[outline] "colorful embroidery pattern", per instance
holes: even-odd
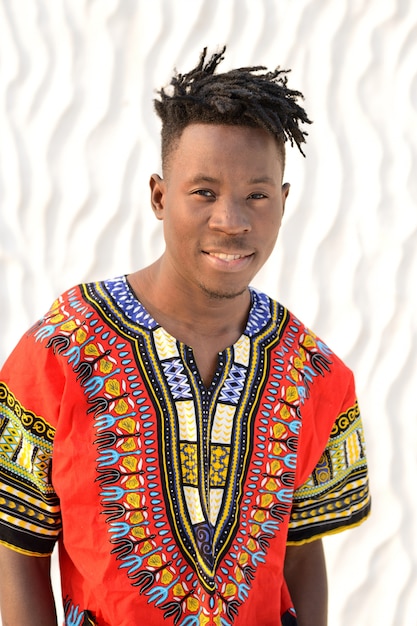
[[[0,454],[1,462],[0,469],[1,475],[0,508],[3,522],[12,529],[16,527],[28,531],[21,549],[30,552],[36,544],[38,551],[41,544],[47,550],[52,550],[53,544],[61,529],[58,501],[51,486],[50,469],[54,430],[42,418],[24,409],[5,384],[0,382]]]
[[[294,501],[289,530],[289,542],[299,542],[307,539],[311,536],[315,537],[326,534],[328,528],[335,529],[357,524],[367,515],[370,503],[364,439],[358,404],[356,404],[338,417],[331,432],[329,443],[309,479],[294,495]]]
[[[88,611],[83,611],[79,606],[75,606],[68,597],[64,600],[65,626],[95,626],[96,622],[91,616]]]
[[[116,473],[103,471],[99,464],[108,459],[98,458],[105,505],[108,511],[114,549],[134,584],[177,623],[190,611],[200,618],[214,619],[213,623],[225,624],[225,616],[232,621],[241,603],[246,599],[258,563],[263,561],[269,541],[289,514],[291,498],[290,478],[283,489],[277,473],[284,474],[275,454],[267,475],[263,476],[260,468],[254,467],[249,490],[243,502],[243,487],[250,451],[251,422],[257,409],[264,369],[255,370],[254,363],[249,361],[249,337],[244,337],[221,357],[218,373],[209,391],[197,384],[198,372],[188,349],[171,340],[162,329],[151,324],[138,342],[137,348],[143,379],[148,381],[153,400],[143,407],[157,406],[158,428],[144,413],[146,445],[143,467],[155,473],[142,478],[150,491],[141,497],[140,480],[121,496],[119,476],[118,488],[108,486]],[[277,341],[277,319],[271,320],[268,307],[267,330],[258,339],[258,361],[264,360],[265,344]],[[295,452],[295,438],[283,425],[280,433],[281,451],[288,451],[284,443],[287,437]],[[113,436],[107,431],[97,439],[100,451],[105,450]],[[156,464],[156,432],[160,433],[159,465],[166,470],[158,477]],[[256,438],[258,457],[265,455],[265,437]],[[149,531],[149,509],[157,513],[153,517],[158,533]],[[250,364],[252,388],[246,385],[246,398],[241,396]],[[123,328],[123,319],[117,319],[118,332],[129,336],[132,330]],[[234,539],[235,545],[219,571],[219,563]],[[245,521],[236,535],[239,508]],[[298,415],[288,413],[286,423],[299,422]],[[263,495],[252,501],[260,480]],[[99,297],[91,288],[87,297],[93,301]],[[139,516],[132,520],[129,512],[132,505]],[[164,514],[164,499],[167,503],[168,528]],[[272,384],[269,397],[275,399],[276,389]],[[287,462],[294,469],[293,454]],[[131,456],[128,461],[136,467],[136,463]],[[281,309],[282,325],[286,322]],[[100,304],[103,315],[103,293]],[[112,310],[108,319],[116,314]],[[124,427],[119,423],[120,434]]]
[[[316,380],[325,378],[332,370],[332,354],[325,345],[279,305],[260,293],[252,292],[253,304],[246,330],[237,343],[219,355],[219,366],[209,389],[202,384],[191,349],[172,338],[137,301],[124,278],[76,287],[55,302],[48,316],[31,330],[36,341],[52,352],[85,400],[85,422],[94,421],[97,482],[100,486],[100,505],[105,517],[115,569],[146,601],[147,612],[151,606],[167,621],[179,626],[201,625],[232,626],[249,597],[260,565],[266,563],[273,545],[284,545],[293,499],[298,443],[304,404],[308,401]],[[308,508],[315,491],[327,502],[336,503],[352,491],[352,466],[359,460],[362,441],[356,417],[350,412],[339,418],[332,431],[332,442],[307,485],[297,492],[299,506]],[[86,608],[78,598],[66,599],[66,624],[86,624]],[[364,495],[358,497],[358,516],[363,508]],[[334,528],[340,521],[338,517],[330,521]],[[342,467],[342,457],[351,460]],[[298,517],[293,524],[298,532]],[[291,610],[286,619],[293,621]]]

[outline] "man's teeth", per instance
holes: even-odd
[[[212,253],[212,256],[214,256],[220,259],[228,261],[236,260],[242,258],[243,258],[244,255],[234,254],[236,255],[231,254],[221,253]]]

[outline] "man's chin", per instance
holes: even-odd
[[[233,288],[227,289],[229,290],[217,288],[218,289],[212,289],[205,285],[200,285],[203,291],[210,299],[217,300],[223,300],[221,299],[228,300],[233,299],[239,297],[247,291],[247,286],[240,289]]]

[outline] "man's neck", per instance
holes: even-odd
[[[251,304],[251,299],[249,289],[232,298],[222,298],[212,297],[199,288],[191,289],[166,279],[156,263],[130,275],[128,279],[130,284],[138,299],[157,322],[176,338],[192,346],[187,337],[193,338],[195,342],[199,337],[203,340],[208,338],[215,341],[216,336],[220,343],[234,339],[228,345],[234,343],[242,333],[246,325]]]

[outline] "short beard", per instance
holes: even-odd
[[[244,288],[238,291],[232,291],[234,292],[228,291],[229,292],[223,291],[214,291],[210,289],[203,284],[199,284],[205,294],[212,300],[229,300],[233,299],[242,295],[247,291],[248,287],[244,287]]]

